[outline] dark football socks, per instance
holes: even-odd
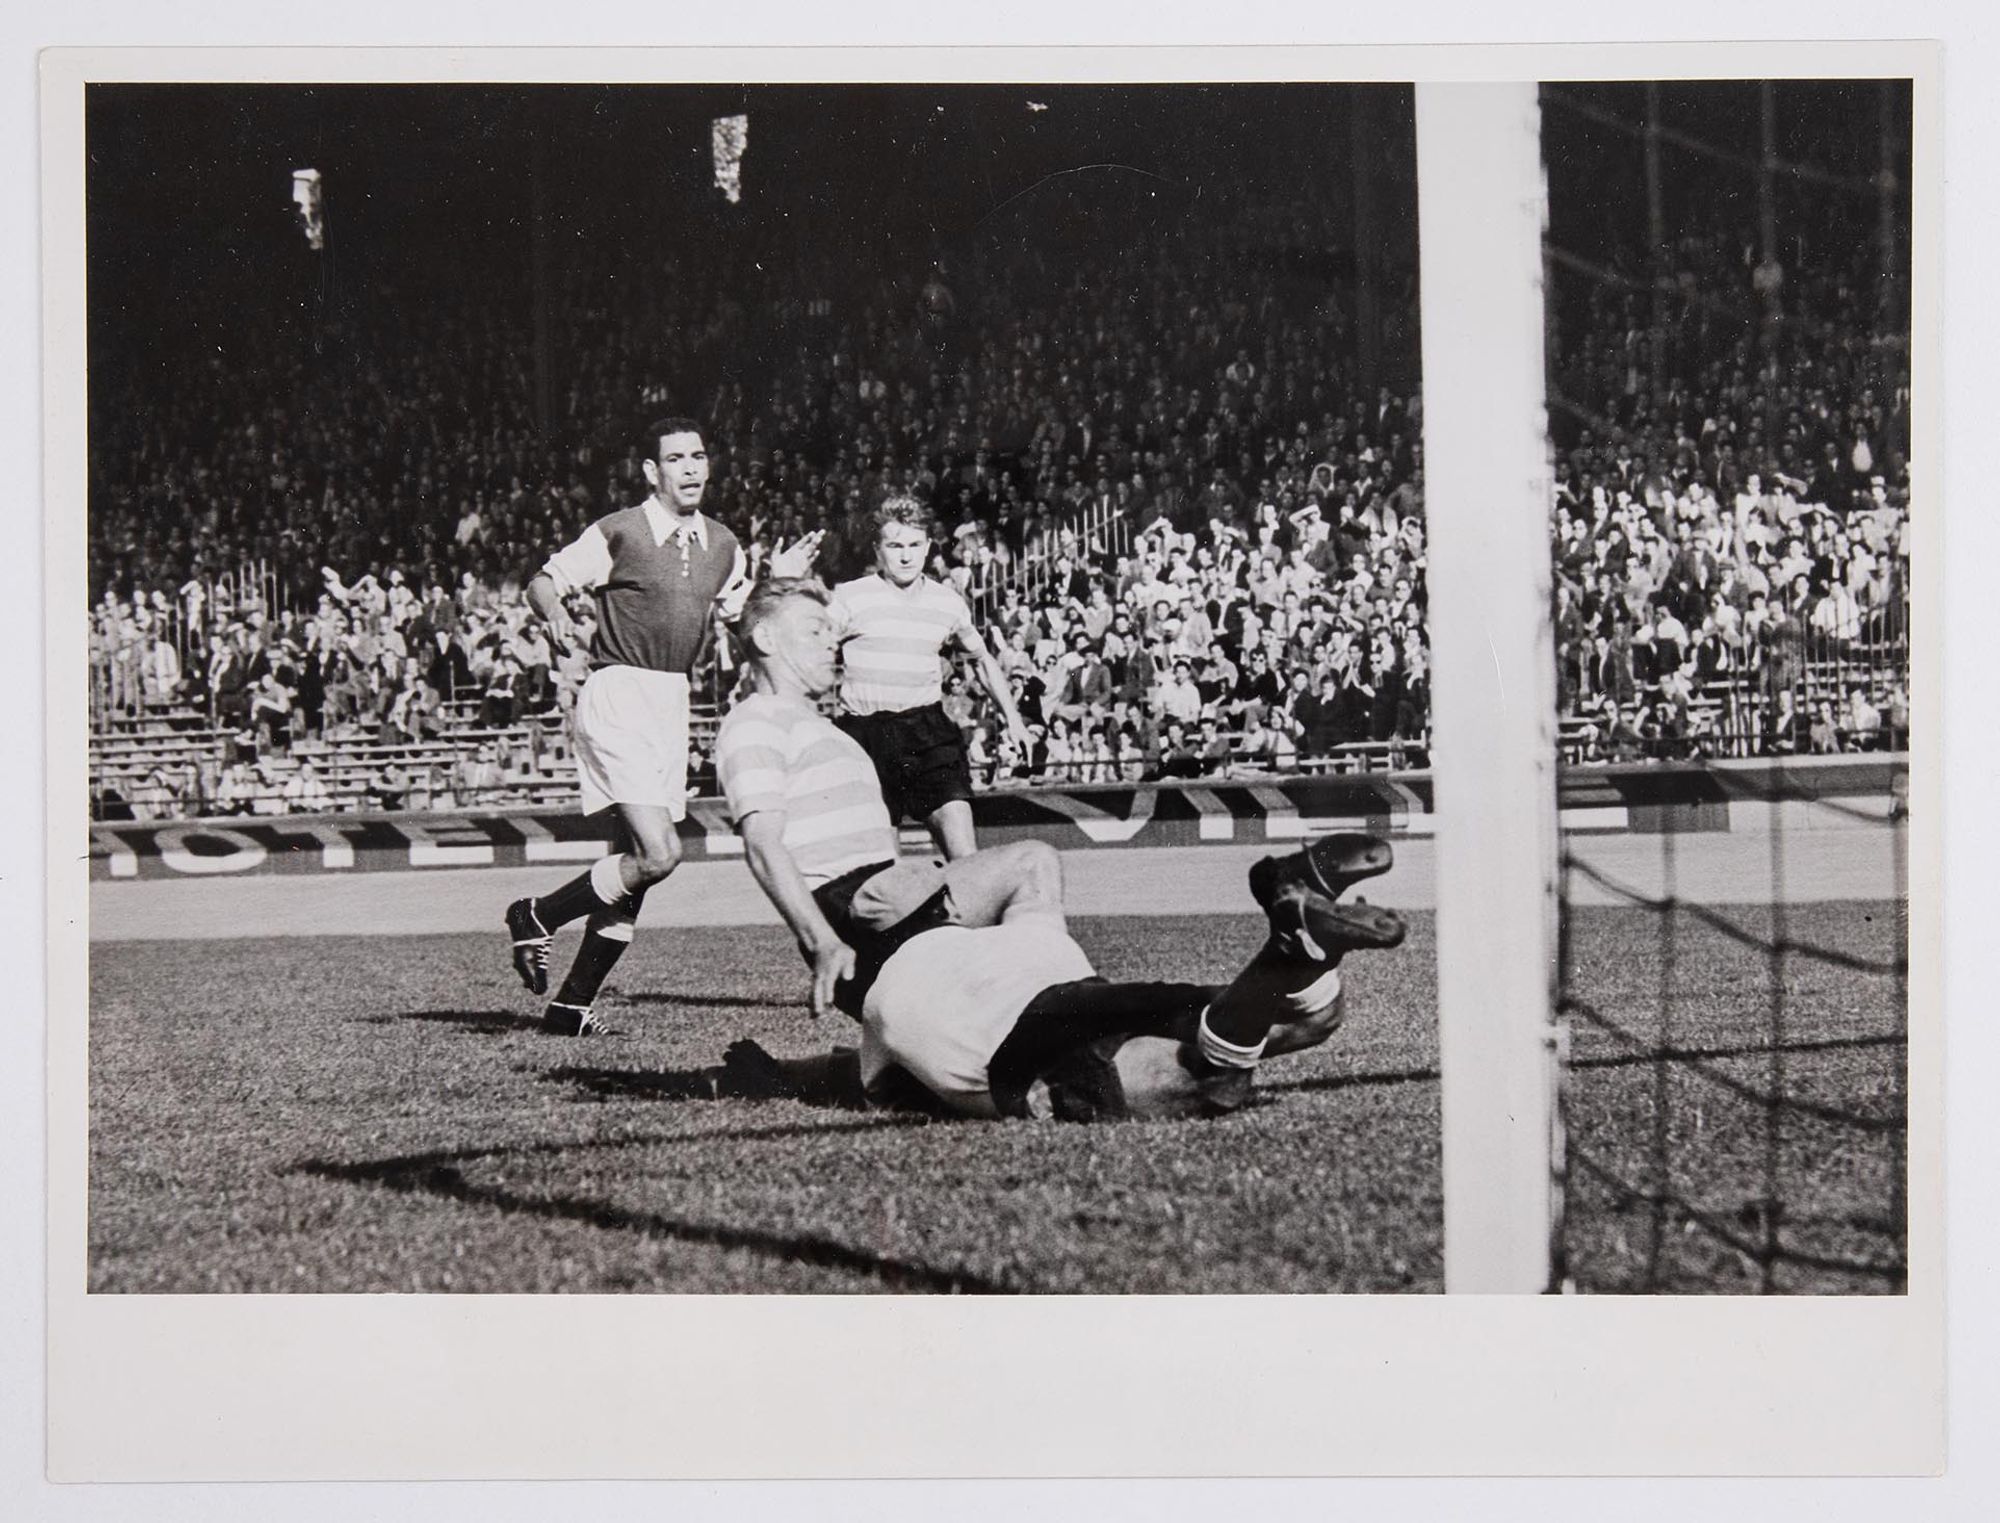
[[[598,907],[593,911],[570,969],[554,999],[556,1003],[587,1008],[593,1003],[604,982],[633,939],[638,910],[644,894],[625,896],[631,901],[632,909]]]
[[[600,859],[588,870],[550,894],[532,900],[534,916],[546,932],[553,933],[562,926],[604,908],[627,909],[636,917],[638,897],[623,887],[620,865],[623,856],[613,855]]]
[[[1210,1004],[1203,1023],[1210,1035],[1228,1047],[1244,1051],[1259,1050],[1275,1024],[1325,1009],[1339,993],[1339,975],[1329,962],[1306,962],[1283,954],[1269,941],[1229,986]]]

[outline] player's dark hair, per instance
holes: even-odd
[[[817,578],[774,578],[758,583],[747,598],[731,629],[738,653],[745,660],[754,659],[758,653],[753,640],[755,630],[793,600],[805,599],[825,606],[829,596],[827,589]]]
[[[886,497],[874,513],[874,538],[879,541],[882,531],[893,525],[901,525],[917,529],[932,538],[931,517],[928,507],[913,495],[897,494]]]
[[[700,423],[694,419],[678,416],[669,416],[657,420],[648,426],[646,438],[646,447],[649,458],[657,459],[661,441],[667,436],[684,433],[693,434],[705,440],[706,436]]]

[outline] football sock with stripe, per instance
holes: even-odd
[[[595,909],[586,923],[585,933],[569,971],[555,997],[557,1003],[585,1007],[592,1004],[609,974],[634,938],[639,905],[645,896],[641,893],[624,895],[626,903]]]
[[[1267,943],[1229,986],[1211,1003],[1203,1019],[1202,1034],[1215,1040],[1220,1051],[1260,1051],[1273,1025],[1324,1012],[1340,994],[1339,972],[1321,962],[1306,962],[1284,954],[1272,941]]]
[[[635,917],[637,902],[622,882],[622,854],[613,854],[599,859],[590,869],[549,895],[533,900],[533,913],[545,931],[552,933],[573,920],[628,901]]]

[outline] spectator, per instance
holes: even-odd
[[[1892,684],[1886,697],[1882,711],[1882,731],[1885,742],[1890,749],[1903,750],[1908,748],[1910,723],[1908,699],[1903,684],[1898,682]]]
[[[232,760],[224,766],[218,778],[214,795],[214,808],[218,814],[231,815],[245,813],[250,809],[257,787],[255,775],[248,764],[241,760]]]
[[[1253,706],[1245,712],[1242,732],[1235,742],[1230,776],[1253,776],[1276,770],[1279,756],[1279,731],[1265,721],[1262,708]]]
[[[1840,718],[1840,726],[1846,733],[1849,750],[1872,750],[1877,748],[1881,740],[1882,714],[1870,700],[1865,686],[1859,682],[1850,685],[1845,713]]]
[[[1159,689],[1159,704],[1162,715],[1183,725],[1192,723],[1199,718],[1203,708],[1203,698],[1192,677],[1190,658],[1181,654],[1173,660],[1170,673]]]
[[[1079,628],[1072,638],[1072,647],[1056,703],[1056,710],[1063,718],[1072,722],[1108,710],[1114,694],[1112,675],[1101,651],[1092,644],[1086,632]]]
[[[978,726],[976,722],[976,707],[968,690],[966,680],[962,673],[954,672],[947,679],[941,705],[946,717],[958,728],[969,746]]]
[[[479,745],[476,751],[460,759],[454,781],[454,790],[462,807],[493,803],[505,779],[497,760],[495,747],[490,741]]]
[[[301,758],[294,774],[284,785],[282,793],[289,813],[311,813],[327,811],[333,807],[335,801],[311,760]]]
[[[259,748],[268,749],[274,746],[284,750],[290,743],[295,694],[274,671],[266,669],[250,692],[249,724],[257,731]]]
[[[164,768],[154,767],[145,776],[142,782],[130,794],[130,813],[135,822],[145,823],[175,818],[180,812],[180,795]]]

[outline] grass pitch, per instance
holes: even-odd
[[[783,931],[756,927],[642,933],[602,1005],[619,1035],[580,1042],[544,1036],[493,935],[105,943],[92,947],[90,1286],[104,1292],[1424,1292],[1443,1288],[1434,924],[1417,912],[1404,948],[1348,962],[1348,1025],[1326,1048],[1269,1064],[1253,1109],[1214,1121],[1089,1126],[962,1122],[705,1097],[695,1073],[744,1034],[780,1052],[807,1052],[856,1034],[840,1017],[815,1027],[800,1005],[804,970]],[[1571,1271],[1585,1289],[1884,1291],[1900,1251],[1901,991],[1894,977],[1789,960],[1784,1053],[1768,1053],[1770,962],[1752,948],[1682,917],[1671,936],[1640,910],[1580,910],[1574,923],[1575,989],[1630,1036],[1580,1029],[1569,1103],[1578,1159],[1569,1194]],[[1106,975],[1215,981],[1257,945],[1259,919],[1078,918],[1076,933]],[[1892,959],[1895,923],[1880,905],[1826,905],[1792,912],[1793,937]],[[1810,1108],[1778,1116],[1760,1102],[1778,1064],[1780,1091]]]
[[[814,1026],[800,1004],[805,971],[788,936],[773,927],[643,932],[601,1005],[619,1035],[580,1041],[542,1036],[498,935],[98,944],[92,958],[91,1287],[100,1291],[1253,1292],[1438,1290],[1442,1284],[1434,961],[1428,917],[1418,917],[1404,949],[1349,962],[1349,1031],[1325,1049],[1271,1065],[1262,1105],[1218,1122],[1076,1126],[941,1121],[768,1102],[700,1099],[694,1073],[745,1034],[780,1052],[808,1052],[858,1032],[840,1016]],[[1106,975],[1213,981],[1256,948],[1260,918],[1076,920],[1076,933]]]
[[[1907,941],[1898,905],[1843,902],[1774,910],[1742,907],[1667,915],[1633,909],[1576,909],[1569,913],[1574,1050],[1567,1088],[1569,1151],[1567,1202],[1569,1267],[1581,1288],[1610,1292],[1877,1293],[1902,1290],[1906,1265],[1907,995],[1899,967]]]

